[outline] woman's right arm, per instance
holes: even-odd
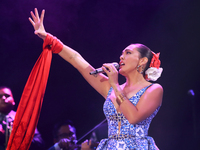
[[[101,73],[96,75],[90,75],[89,73],[92,71],[94,71],[94,69],[78,52],[69,47],[65,45],[64,45],[62,50],[59,54],[60,56],[76,68],[82,75],[91,86],[99,93],[105,98],[106,98],[108,92],[111,86],[108,80],[108,77]],[[40,18],[37,10],[35,7],[35,14],[31,11],[32,20],[30,17],[29,19],[35,30],[35,32],[34,33],[44,40],[46,38],[47,34],[47,33],[45,30],[43,23],[44,15],[45,11],[43,10]]]
[[[96,75],[91,75],[89,74],[90,72],[95,70],[80,54],[71,48],[65,45],[64,45],[63,49],[59,54],[60,56],[76,68],[82,75],[89,84],[98,92],[99,92],[105,99],[110,88],[110,84],[109,84],[107,76],[103,75],[105,74],[100,73]]]

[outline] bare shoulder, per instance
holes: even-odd
[[[145,97],[148,102],[148,100],[152,102],[153,101],[160,105],[161,105],[163,96],[163,88],[160,84],[156,83],[155,83],[147,89],[144,95],[144,99]]]
[[[146,90],[149,92],[159,92],[163,93],[163,88],[160,84],[156,83],[155,83]]]

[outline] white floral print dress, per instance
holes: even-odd
[[[103,110],[108,122],[108,138],[106,139],[102,139],[99,144],[96,150],[158,150],[158,149],[152,137],[148,136],[148,130],[151,122],[157,113],[160,107],[157,108],[153,114],[152,114],[147,118],[141,122],[136,124],[130,124],[123,114],[121,113],[117,113],[115,107],[109,97],[113,89],[112,87],[111,87],[108,93],[106,101],[104,103]],[[146,87],[145,87],[139,91],[132,97],[129,100],[135,105],[137,104],[140,99],[140,98],[147,88],[151,86],[152,84]],[[118,122],[121,122],[120,134],[119,132],[118,134],[119,130]]]

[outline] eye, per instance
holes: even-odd
[[[8,94],[2,94],[1,93],[0,98],[4,98],[2,97],[5,96],[7,98],[11,96]]]
[[[6,98],[10,97],[10,95],[9,94],[5,94]]]
[[[6,99],[7,98],[11,96],[9,94],[5,94]]]
[[[126,51],[126,54],[131,54],[131,52],[130,51]]]

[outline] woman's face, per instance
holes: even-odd
[[[120,64],[119,62],[120,66],[119,73],[123,75],[127,74],[135,70],[136,70],[137,67],[139,63],[140,58],[140,54],[137,49],[137,46],[133,44],[131,44],[122,51],[122,55],[120,57]]]

